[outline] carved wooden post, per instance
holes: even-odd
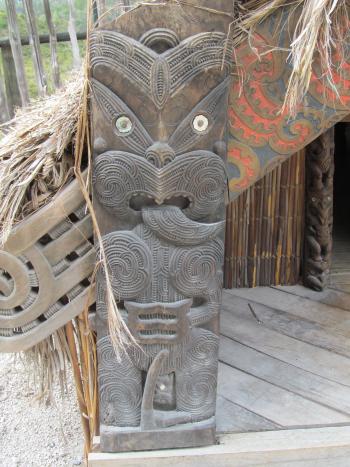
[[[304,284],[320,292],[325,287],[328,279],[331,259],[332,245],[333,209],[333,187],[334,165],[334,127],[328,130],[307,146],[306,153],[306,188],[305,233],[304,278]]]
[[[203,445],[215,443],[215,414],[218,358],[218,320],[221,301],[226,178],[225,165],[225,133],[228,89],[232,48],[226,42],[227,17],[168,3],[164,5],[145,5],[94,32],[91,41],[92,100],[94,163],[93,175],[94,205],[102,234],[114,294],[126,324],[140,346],[128,346],[119,361],[115,356],[108,330],[104,272],[100,270],[97,280],[97,318],[101,451],[120,451]]]

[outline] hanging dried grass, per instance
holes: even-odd
[[[292,68],[283,105],[281,111],[288,110],[291,115],[295,116],[299,105],[309,89],[313,64],[316,57],[319,58],[321,73],[320,78],[337,93],[337,88],[332,76],[335,66],[333,58],[335,52],[344,58],[349,30],[349,13],[350,5],[349,0],[291,0],[287,2],[280,0],[249,0],[241,6],[238,18],[233,29],[233,34],[238,44],[248,37],[249,41],[256,30],[257,26],[267,18],[281,8],[290,7],[289,13],[285,23],[280,25],[280,28],[288,27],[291,20],[295,25],[289,51],[288,61]]]
[[[63,396],[67,389],[67,371],[71,357],[66,335],[65,331],[61,327],[49,337],[34,346],[29,350],[20,354],[28,371],[28,382],[34,389],[38,400],[50,404],[53,400],[53,386],[56,381],[58,381]]]

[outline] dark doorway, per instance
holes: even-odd
[[[335,126],[335,164],[334,187],[334,216],[333,239],[333,248],[330,286],[350,293],[350,123],[340,123]]]

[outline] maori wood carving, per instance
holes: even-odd
[[[314,289],[320,291],[326,286],[329,274],[331,258],[332,244],[333,210],[333,186],[334,164],[334,129],[332,128],[319,137],[308,146],[306,150],[306,196],[305,219],[305,261],[303,274],[305,286],[306,285]]]
[[[310,88],[303,102],[298,109],[296,117],[292,119],[286,110],[281,112],[291,68],[288,59],[288,52],[295,25],[299,17],[298,8],[285,20],[289,12],[288,7],[279,9],[276,13],[262,22],[249,42],[243,43],[235,52],[234,58],[237,68],[240,72],[234,75],[229,98],[228,116],[229,124],[228,151],[227,159],[229,174],[229,187],[232,199],[264,175],[273,167],[304,147],[329,128],[349,114],[350,108],[350,48],[345,49],[346,56],[342,58],[336,50],[333,55],[333,78],[336,88],[323,78],[319,65],[319,58],[316,51],[313,67]],[[344,39],[345,44],[349,43],[350,29]],[[285,50],[276,50],[277,45]]]
[[[94,161],[93,174],[94,204],[102,234],[113,291],[124,320],[138,345],[131,344],[117,360],[108,331],[104,271],[100,270],[97,277],[97,309],[95,322],[97,334],[101,448],[105,451],[138,450],[211,444],[215,442],[215,416],[218,355],[218,319],[221,300],[225,203],[224,199],[227,188],[225,130],[231,56],[232,50],[227,42],[223,22],[218,30],[206,30],[207,21],[199,24],[183,17],[178,8],[172,16],[162,5],[144,9],[147,22],[140,13],[134,13],[132,30],[127,30],[122,18],[113,25],[106,25],[93,33],[90,47],[91,69]]]
[[[19,224],[12,233],[0,254],[0,352],[16,352],[30,348],[47,337],[81,312],[88,300],[89,279],[94,267],[95,256],[92,243],[92,228],[90,216],[86,212],[85,203],[77,182],[73,182],[45,207]]]

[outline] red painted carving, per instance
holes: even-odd
[[[267,24],[264,24],[249,42],[244,43],[240,48],[235,50],[234,57],[238,72],[233,81],[228,112],[229,127],[230,133],[229,140],[228,163],[238,166],[241,175],[230,180],[229,186],[232,194],[238,194],[262,176],[270,167],[275,165],[274,159],[280,160],[298,151],[321,133],[348,114],[350,110],[350,56],[347,62],[342,62],[340,52],[334,54],[333,61],[334,65],[333,78],[336,85],[336,90],[325,80],[321,78],[320,68],[316,58],[308,95],[299,109],[295,118],[291,118],[287,109],[281,111],[290,74],[290,69],[287,64],[288,53],[276,50],[277,42],[280,46],[282,42],[269,34]]]

